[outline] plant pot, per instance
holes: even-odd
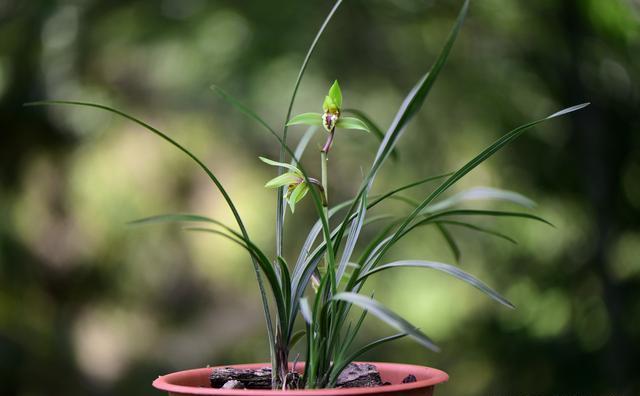
[[[435,385],[448,380],[448,374],[440,370],[423,366],[404,364],[370,362],[377,367],[383,382],[389,382],[393,385],[376,387],[319,389],[311,390],[288,390],[284,391],[272,390],[258,390],[244,389],[240,390],[211,388],[209,380],[213,367],[181,371],[158,377],[153,383],[154,388],[168,392],[170,396],[203,395],[234,396],[254,396],[275,395],[298,396],[328,396],[351,395],[402,396],[429,396],[433,395]],[[246,364],[227,366],[239,369],[255,369],[269,366],[268,362],[260,364]],[[407,383],[401,383],[410,373],[417,378],[417,382]],[[298,372],[303,370],[303,364],[297,364]]]

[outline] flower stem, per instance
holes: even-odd
[[[325,216],[327,215],[328,201],[328,177],[327,173],[328,163],[327,153],[325,151],[321,151],[321,184],[325,197],[323,201],[323,207],[325,212]]]
[[[327,151],[325,151],[326,145],[321,152],[321,183],[324,196],[323,205],[323,213],[324,217],[328,219],[328,164]],[[325,265],[327,269],[329,264],[328,259],[328,252],[325,252],[324,259]],[[325,244],[327,243],[325,236],[324,240]]]
[[[332,145],[334,137],[334,133],[335,129],[332,129],[329,135],[325,144],[321,150],[321,182],[325,197],[325,205],[324,203],[325,211],[325,216],[327,211],[328,203],[328,153]]]
[[[325,198],[323,204],[323,213],[328,222],[328,208],[329,204],[328,187],[328,153],[331,148],[334,138],[335,127],[329,133],[329,135],[325,144],[321,150],[321,183]],[[334,272],[336,268],[332,268],[329,257],[330,252],[326,251],[324,256],[325,266],[332,276],[332,281],[335,276]],[[335,282],[331,282],[330,293],[335,293]],[[326,245],[328,242],[325,236],[324,240]]]

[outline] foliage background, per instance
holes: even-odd
[[[0,395],[154,394],[149,384],[159,373],[211,364],[268,360],[256,284],[244,253],[224,241],[181,232],[178,227],[129,228],[126,221],[161,212],[198,212],[230,221],[230,216],[208,180],[173,148],[128,122],[94,110],[63,108],[21,108],[23,102],[47,98],[96,101],[123,108],[167,132],[204,157],[232,193],[253,237],[263,246],[273,246],[274,193],[261,187],[274,171],[257,160],[258,155],[276,156],[277,143],[206,89],[213,81],[253,107],[275,127],[281,126],[301,58],[331,5],[328,1],[38,1],[1,0],[0,5]],[[373,280],[377,298],[405,315],[439,343],[444,352],[434,354],[406,339],[369,353],[369,359],[434,365],[450,372],[451,381],[439,389],[439,395],[523,394],[638,394],[640,327],[640,136],[639,131],[640,3],[636,0],[472,1],[470,14],[447,65],[424,108],[400,144],[400,161],[388,164],[374,188],[379,192],[426,176],[453,170],[485,145],[515,126],[584,100],[593,102],[586,110],[537,128],[470,175],[459,188],[480,185],[514,189],[538,201],[537,213],[555,223],[556,229],[525,221],[502,220],[495,224],[521,242],[517,246],[460,232],[464,249],[461,267],[491,284],[519,307],[508,312],[464,284],[440,274],[406,269]],[[386,128],[403,96],[434,59],[452,23],[460,2],[399,0],[349,0],[339,10],[312,60],[293,113],[319,110],[322,96],[333,79],[341,80],[346,106],[364,109]],[[347,198],[361,181],[360,167],[368,167],[376,146],[374,139],[354,133],[339,135],[331,160],[335,200]],[[437,233],[427,230],[412,235],[392,256],[453,261]],[[312,211],[307,202],[289,222],[287,252],[294,254]],[[362,339],[391,333],[372,317]]]

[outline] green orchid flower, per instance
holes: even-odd
[[[269,165],[288,169],[288,171],[268,181],[264,186],[268,188],[279,188],[288,185],[285,197],[289,205],[291,212],[294,213],[296,204],[302,200],[307,194],[310,188],[309,184],[305,182],[304,176],[298,168],[290,164],[275,161],[262,157],[258,157],[261,161]],[[315,178],[309,178],[309,181],[313,184],[320,186],[320,184]]]
[[[327,132],[332,133],[336,128],[361,130],[369,132],[367,124],[358,118],[354,117],[347,117],[341,116],[342,100],[342,95],[340,87],[336,79],[330,88],[328,94],[325,98],[322,106],[324,113],[304,113],[293,117],[287,124],[287,126],[304,124],[305,125],[312,125],[323,126]]]

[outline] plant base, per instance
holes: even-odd
[[[214,395],[227,396],[258,396],[283,394],[289,396],[328,396],[351,395],[401,396],[433,396],[434,386],[448,380],[448,375],[443,371],[428,367],[404,364],[370,362],[378,368],[383,381],[392,384],[378,387],[321,389],[311,390],[291,390],[281,391],[250,389],[215,389],[210,386],[210,377],[213,367],[181,371],[158,377],[153,383],[154,388],[168,392],[170,396]],[[238,369],[255,369],[270,366],[266,363],[260,364],[246,364],[229,366]],[[417,378],[415,382],[407,383],[401,383],[408,375],[413,375]],[[304,367],[298,363],[297,369],[302,371]]]

